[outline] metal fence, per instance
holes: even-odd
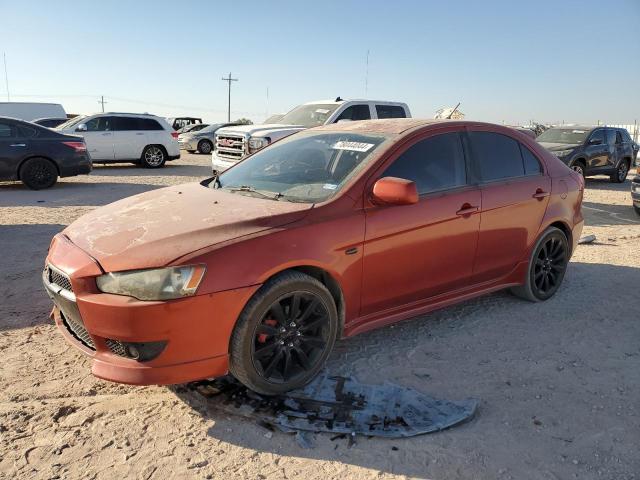
[[[603,126],[615,127],[620,128],[625,128],[629,133],[634,141],[637,143],[639,139],[640,133],[640,125],[636,122],[633,124],[603,124]]]

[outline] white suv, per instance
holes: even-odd
[[[153,115],[143,114],[113,113],[102,113],[93,115],[77,117],[59,126],[55,130],[65,133],[80,135],[84,138],[93,163],[126,162],[131,162],[150,168],[158,168],[164,166],[165,162],[180,158],[180,152],[177,138],[178,134],[169,125],[164,119]]]
[[[406,103],[385,101],[363,100],[344,100],[339,97],[334,100],[324,100],[306,103],[295,108],[277,120],[277,124],[271,124],[236,126],[222,128],[216,131],[215,149],[212,155],[212,169],[214,173],[221,172],[232,166],[249,155],[254,153],[275,141],[305,129],[338,122],[349,121],[394,118],[410,118],[411,114]]]

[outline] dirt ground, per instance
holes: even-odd
[[[329,363],[330,372],[352,375],[364,383],[396,382],[445,399],[479,398],[480,410],[472,421],[440,433],[398,440],[358,438],[355,446],[321,433],[314,436],[312,449],[302,449],[291,435],[268,431],[248,420],[229,416],[213,409],[206,400],[181,388],[123,386],[98,380],[90,376],[88,359],[66,344],[48,317],[50,302],[41,285],[40,276],[50,238],[85,212],[120,198],[165,185],[194,181],[208,176],[208,156],[186,155],[161,170],[145,170],[130,166],[96,167],[92,175],[61,180],[52,190],[33,192],[16,183],[0,183],[0,282],[3,292],[0,309],[0,479],[223,478],[263,479],[267,478],[348,479],[412,477],[434,479],[640,479],[640,222],[630,205],[629,182],[618,186],[603,179],[588,180],[584,206],[586,221],[585,234],[596,234],[598,242],[577,249],[559,293],[549,302],[531,305],[502,292],[338,343]]]

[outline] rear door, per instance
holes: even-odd
[[[482,199],[482,209],[477,253],[473,274],[473,284],[481,283],[498,279],[510,273],[525,256],[528,248],[535,240],[547,205],[551,188],[551,179],[545,174],[541,163],[527,147],[509,136],[475,126],[468,134],[475,175],[479,181]]]
[[[114,161],[114,142],[113,117],[109,116],[99,116],[90,119],[84,123],[87,127],[87,131],[76,132],[84,137],[87,148],[92,160],[97,161]]]
[[[18,132],[17,127],[12,123],[0,121],[0,178],[5,179],[13,179],[17,178],[17,167],[23,155],[26,145],[18,140]]]
[[[365,316],[436,296],[445,292],[465,287],[470,281],[476,250],[480,217],[481,197],[478,187],[469,184],[460,131],[450,131],[446,133],[432,134],[415,141],[393,159],[391,164],[375,175],[371,182],[383,177],[396,177],[415,181],[420,196],[418,204],[399,206],[372,206],[366,210],[366,224],[361,305],[361,315]]]
[[[135,117],[118,116],[114,117],[115,129],[115,136],[114,140],[115,156],[115,160],[138,160],[141,156],[142,151],[146,144],[146,133],[142,128],[139,118]]]

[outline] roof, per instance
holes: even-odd
[[[420,119],[408,118],[400,119],[384,119],[357,121],[343,122],[312,128],[315,132],[319,130],[334,131],[364,132],[375,133],[400,134],[408,130],[431,125],[448,123],[452,124],[463,123],[469,124],[478,122],[462,122],[453,120]]]
[[[329,104],[337,104],[337,105],[349,102],[370,102],[384,104],[404,104],[404,102],[393,101],[389,100],[383,100],[365,99],[357,98],[355,99],[341,99],[337,101],[334,99],[318,100],[307,102],[301,105]]]

